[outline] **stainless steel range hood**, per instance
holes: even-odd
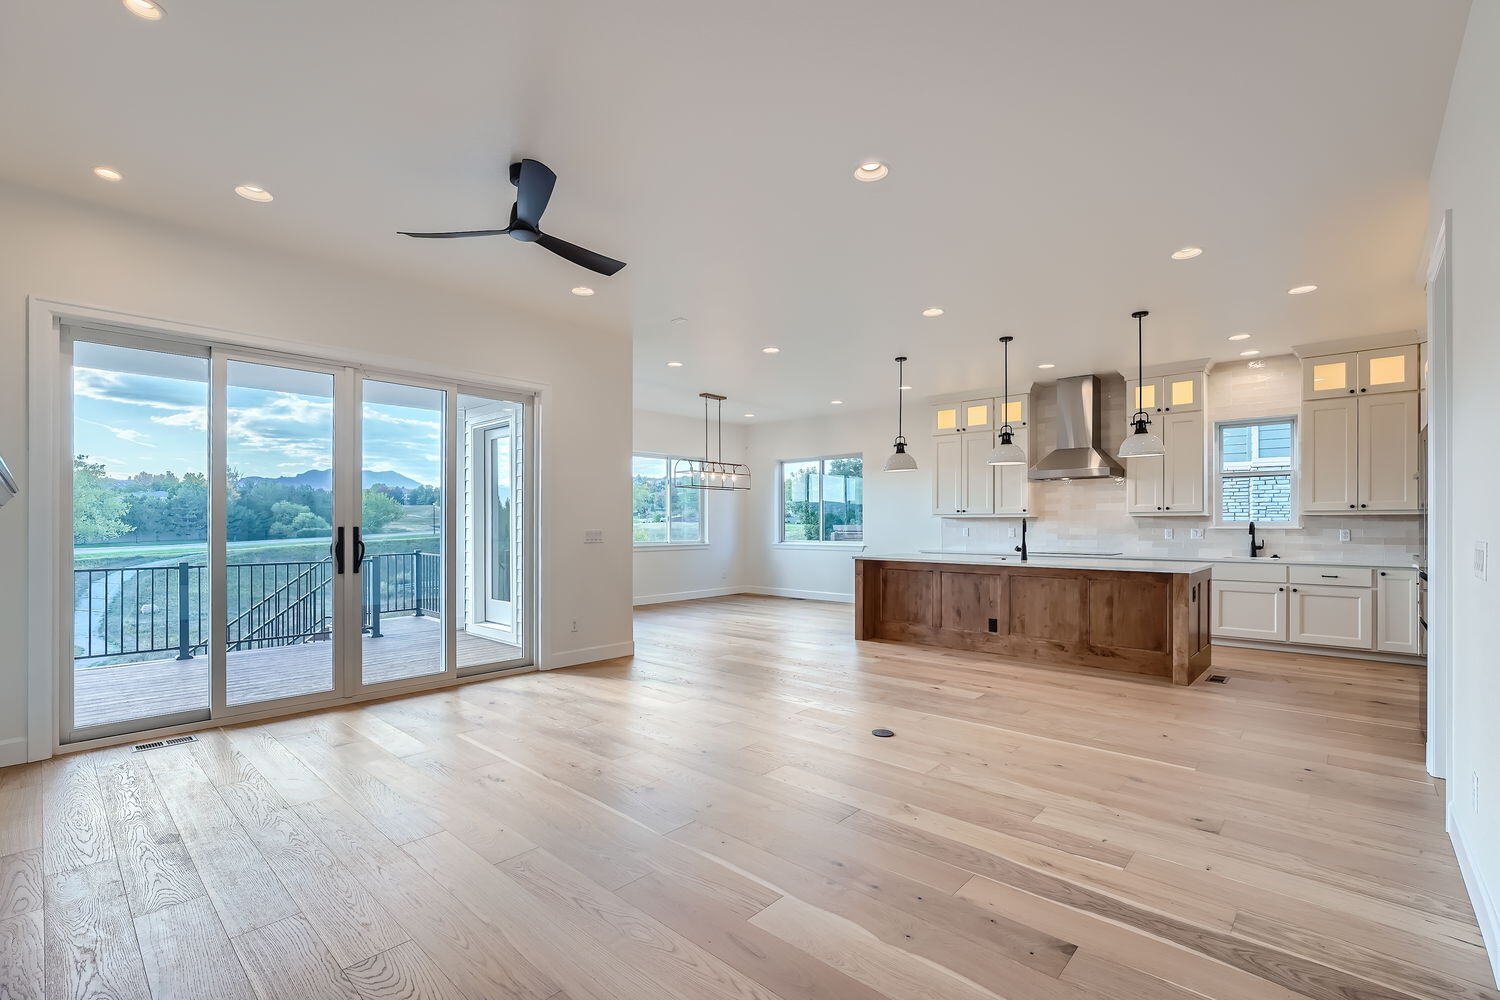
[[[1028,479],[1035,480],[1079,479],[1119,477],[1124,475],[1124,468],[1101,447],[1101,426],[1102,392],[1099,378],[1093,374],[1060,379],[1056,384],[1057,399],[1056,446],[1029,470]]]

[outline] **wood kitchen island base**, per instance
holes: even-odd
[[[1191,684],[1211,666],[1208,590],[1211,570],[1207,564],[1143,563],[1063,560],[999,562],[970,556],[900,556],[857,557],[855,564],[855,637],[991,652],[1009,657],[1162,677],[1180,685]]]

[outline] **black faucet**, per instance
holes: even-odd
[[[1262,541],[1257,542],[1256,537],[1256,528],[1254,522],[1250,522],[1248,528],[1250,539],[1250,557],[1257,557],[1260,551],[1266,547],[1266,543]]]
[[[1015,551],[1020,553],[1020,560],[1024,562],[1028,560],[1027,537],[1027,520],[1023,517],[1021,520],[1021,544],[1015,547]]]

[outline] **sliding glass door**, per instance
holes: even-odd
[[[530,400],[451,382],[104,330],[69,329],[65,338],[72,390],[65,413],[72,466],[71,618],[64,628],[72,644],[64,673],[63,738],[69,742],[215,719],[298,710],[375,693],[399,692],[531,662],[532,537]]]

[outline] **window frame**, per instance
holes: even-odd
[[[1249,518],[1242,520],[1226,520],[1223,516],[1223,490],[1225,481],[1231,479],[1250,479],[1286,476],[1290,480],[1289,518],[1285,521],[1254,522],[1269,528],[1301,528],[1300,489],[1300,448],[1298,418],[1297,414],[1276,414],[1261,416],[1220,420],[1214,422],[1213,471],[1214,486],[1213,513],[1215,527],[1242,528],[1251,523]],[[1259,426],[1286,422],[1290,427],[1290,461],[1287,469],[1262,469],[1228,470],[1224,468],[1223,445],[1223,433],[1226,428]]]
[[[651,451],[632,451],[632,467],[636,458],[659,459],[666,463],[664,502],[666,515],[667,541],[641,542],[634,540],[634,519],[632,515],[632,536],[633,550],[679,550],[709,547],[708,519],[708,504],[705,495],[707,490],[698,490],[700,497],[698,516],[699,533],[697,539],[672,541],[672,495],[674,491],[672,480],[673,463],[686,457]],[[635,475],[632,468],[632,482]]]
[[[844,459],[858,459],[861,463],[861,482],[863,482],[864,453],[849,453],[838,453],[799,458],[780,459],[777,463],[776,486],[776,523],[773,544],[779,547],[828,549],[829,548],[862,549],[866,546],[862,537],[860,541],[822,541],[825,530],[823,498],[821,494],[823,477],[827,475],[826,463]],[[817,462],[820,492],[819,501],[818,540],[785,539],[786,518],[785,468],[790,465],[807,464]],[[861,512],[860,526],[862,535],[864,527],[864,501],[862,495],[860,504]]]

